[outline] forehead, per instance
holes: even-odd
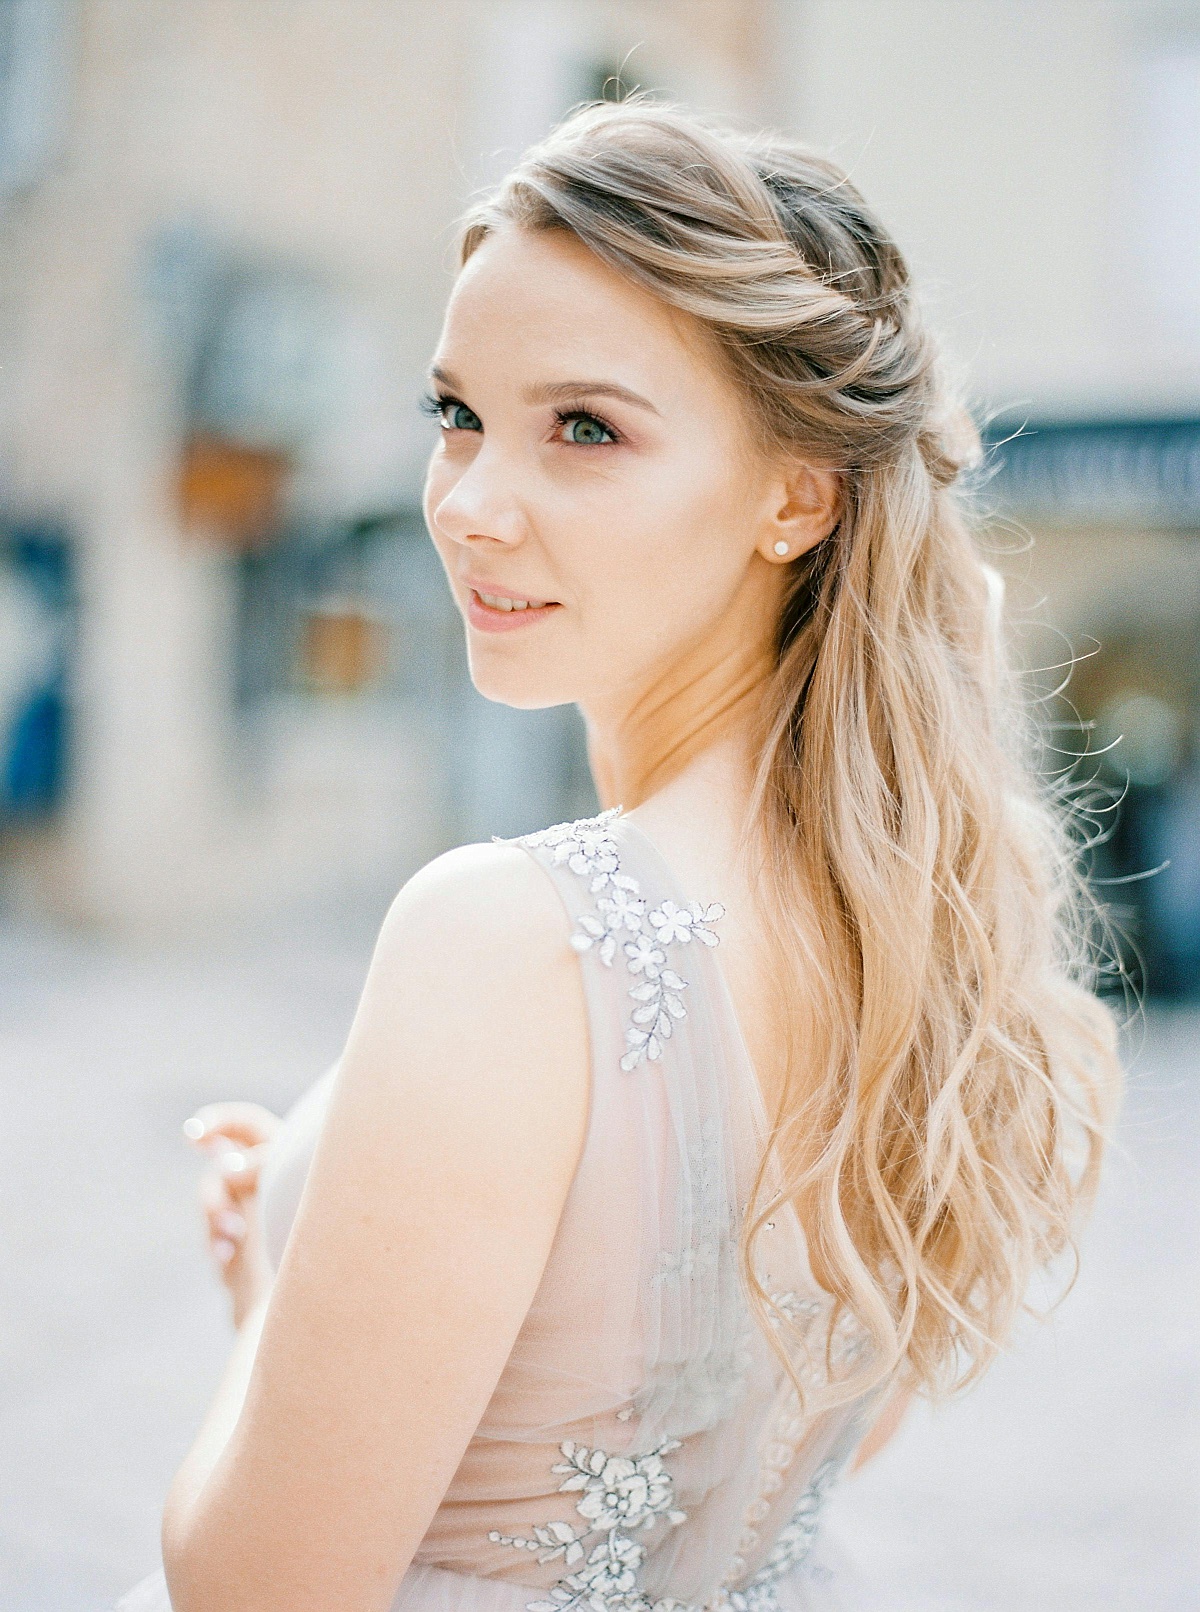
[[[727,403],[726,388],[711,340],[698,323],[616,272],[567,231],[531,231],[506,224],[487,236],[461,270],[450,298],[437,361],[458,374],[470,372],[473,360],[499,361],[544,380],[567,374],[616,380],[658,400],[710,392],[713,402]]]

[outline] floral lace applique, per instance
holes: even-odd
[[[684,1019],[687,1011],[681,996],[688,982],[668,965],[667,948],[697,941],[711,948],[720,940],[708,927],[725,915],[722,903],[678,905],[667,898],[651,910],[637,880],[621,871],[617,844],[607,825],[623,808],[612,807],[594,817],[557,824],[518,838],[523,846],[548,848],[556,865],[564,863],[587,882],[595,910],[580,915],[570,944],[581,953],[595,948],[602,964],[611,968],[620,946],[629,974],[641,977],[628,993],[635,1003],[625,1035],[627,1049],[619,1063],[628,1072],[645,1060],[658,1061],[675,1022]]]
[[[840,1471],[840,1462],[830,1458],[818,1468],[797,1502],[764,1563],[741,1590],[724,1589],[724,1604],[733,1612],[778,1612],[779,1605],[777,1587],[783,1577],[802,1565],[809,1558],[819,1530],[822,1509]]]
[[[665,1249],[660,1252],[652,1281],[657,1284],[671,1281],[688,1280],[715,1266],[718,1256],[718,1246],[715,1239],[705,1238],[680,1250]]]
[[[530,1537],[504,1535],[495,1529],[487,1536],[492,1542],[536,1552],[539,1563],[559,1561],[574,1570],[555,1582],[548,1599],[529,1602],[525,1612],[559,1612],[586,1604],[593,1612],[673,1612],[679,1604],[669,1600],[653,1602],[640,1590],[638,1581],[647,1548],[633,1535],[650,1530],[661,1520],[673,1527],[685,1521],[687,1514],[674,1506],[674,1483],[661,1457],[679,1446],[679,1440],[667,1439],[642,1456],[615,1456],[565,1440],[559,1447],[565,1459],[551,1470],[566,1475],[558,1490],[582,1492],[575,1509],[583,1521],[582,1526],[560,1521],[533,1528]]]
[[[721,1129],[715,1117],[710,1114],[703,1122],[696,1138],[688,1143],[686,1176],[691,1203],[695,1242],[677,1249],[667,1247],[660,1252],[652,1281],[657,1284],[677,1280],[686,1280],[717,1267],[721,1246],[736,1249],[736,1233],[731,1225],[721,1166]]]
[[[776,1579],[800,1564],[810,1553],[818,1532],[821,1511],[840,1470],[837,1460],[826,1460],[816,1471],[794,1507],[789,1521],[781,1531],[765,1562],[755,1575],[752,1582]]]
[[[646,1454],[622,1456],[564,1441],[559,1447],[564,1458],[551,1469],[564,1477],[559,1491],[578,1492],[577,1522],[555,1521],[532,1527],[525,1536],[489,1531],[490,1542],[534,1553],[540,1564],[560,1562],[566,1571],[526,1612],[709,1612],[780,1612],[776,1583],[809,1555],[823,1502],[840,1465],[828,1460],[813,1476],[763,1564],[740,1590],[729,1587],[746,1569],[739,1554],[707,1608],[666,1596],[653,1601],[639,1583],[648,1550],[641,1537],[657,1525],[676,1526],[688,1519],[674,1502],[674,1482],[662,1457],[681,1446],[680,1437],[668,1437]],[[579,953],[594,951],[605,968],[624,958],[633,1003],[620,1065],[626,1071],[660,1059],[676,1023],[686,1018],[686,980],[670,965],[670,949],[697,943],[711,947],[720,941],[711,928],[725,913],[724,905],[663,901],[652,907],[638,880],[623,871],[617,842],[608,825],[623,809],[615,806],[593,817],[558,824],[518,838],[522,846],[545,848],[555,865],[564,864],[587,884],[592,909],[579,915],[570,942]],[[725,1192],[715,1148],[717,1130],[711,1117],[688,1158],[689,1186],[696,1205],[699,1235],[691,1246],[662,1251],[653,1280],[660,1282],[696,1276],[718,1264],[722,1227],[718,1211]],[[688,1397],[705,1403],[705,1427],[727,1412],[743,1389],[749,1358],[747,1337],[739,1337],[736,1352],[727,1360],[697,1362]],[[811,1324],[824,1307],[790,1292],[773,1296],[787,1319]],[[796,1448],[776,1441],[782,1468],[791,1464]],[[634,1412],[631,1406],[617,1415],[624,1421]],[[679,1391],[676,1366],[670,1389]]]
[[[795,1460],[799,1444],[811,1422],[811,1414],[803,1411],[794,1387],[790,1387],[761,1448],[758,1492],[746,1509],[742,1537],[726,1571],[722,1592],[725,1598],[717,1612],[776,1612],[774,1585],[777,1579],[807,1558],[816,1534],[821,1507],[843,1464],[844,1452],[822,1463],[799,1498],[789,1520],[777,1536],[769,1554],[752,1579],[736,1591],[730,1588],[745,1572],[745,1558],[760,1545],[760,1523],[770,1514],[773,1497],[780,1491]],[[827,1379],[826,1360],[836,1370],[853,1362],[869,1346],[865,1330],[849,1312],[842,1312],[829,1338],[826,1330],[833,1301],[827,1296],[802,1295],[790,1290],[770,1292],[772,1326],[779,1330],[785,1320],[798,1333],[803,1345],[792,1357],[795,1370],[818,1392]]]
[[[575,1508],[583,1524],[558,1521],[534,1527],[528,1537],[489,1531],[489,1541],[536,1553],[540,1565],[560,1561],[571,1570],[555,1582],[545,1598],[526,1603],[525,1612],[573,1612],[586,1606],[589,1612],[778,1612],[777,1582],[807,1559],[817,1534],[821,1510],[841,1467],[836,1459],[827,1460],[814,1473],[762,1566],[740,1590],[728,1588],[728,1578],[736,1576],[737,1562],[707,1609],[669,1596],[652,1601],[639,1584],[647,1547],[633,1535],[653,1529],[661,1521],[672,1527],[687,1521],[687,1514],[674,1505],[674,1482],[661,1457],[680,1446],[680,1440],[668,1438],[641,1456],[615,1456],[565,1440],[559,1447],[565,1459],[551,1470],[566,1475],[558,1490],[582,1494]]]
[[[764,1563],[741,1589],[723,1588],[716,1604],[718,1612],[779,1612],[777,1588],[779,1580],[805,1562],[810,1554],[818,1532],[823,1507],[840,1471],[840,1461],[830,1458],[818,1468],[797,1502]]]
[[[801,1336],[808,1350],[808,1359],[801,1362],[801,1371],[823,1379],[826,1361],[836,1369],[852,1365],[865,1353],[869,1345],[869,1334],[850,1310],[843,1309],[833,1327],[832,1336],[826,1338],[818,1349],[816,1341],[816,1324],[819,1318],[828,1318],[832,1301],[800,1296],[791,1290],[770,1293],[772,1309],[769,1321],[777,1331],[781,1326],[781,1318],[791,1324]]]
[[[812,1323],[823,1311],[824,1307],[815,1297],[802,1298],[792,1290],[769,1294],[773,1310],[771,1320],[773,1325],[779,1326],[779,1315],[796,1326],[803,1323],[806,1333]]]

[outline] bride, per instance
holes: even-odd
[[[442,428],[427,474],[425,517],[464,622],[473,682],[488,698],[526,709],[576,701],[585,718],[600,815],[440,856],[406,883],[387,912],[343,1057],[282,1121],[249,1104],[212,1104],[185,1127],[198,1145],[226,1150],[204,1184],[211,1244],[232,1297],[237,1340],[210,1411],[166,1498],[161,1567],[120,1605],[183,1612],[567,1612],[775,1612],[849,1605],[854,1584],[821,1554],[819,1510],[836,1479],[888,1437],[909,1398],[974,1382],[1008,1338],[1033,1274],[1071,1242],[1094,1185],[1118,1084],[1111,1018],[1089,993],[1073,845],[1027,765],[1000,644],[998,582],[979,560],[956,484],[980,445],[948,390],[898,248],[842,172],[786,138],[738,134],[638,98],[574,112],[469,214],[426,405]]]

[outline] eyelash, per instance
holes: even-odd
[[[612,438],[611,442],[596,444],[562,444],[579,447],[605,447],[615,445],[623,440],[621,433],[603,416],[592,410],[578,406],[571,408],[560,408],[555,410],[556,425],[560,428],[570,422],[582,418],[592,421],[601,427]],[[452,406],[469,407],[460,399],[449,394],[428,394],[420,401],[420,410],[425,414],[444,423],[445,411]]]

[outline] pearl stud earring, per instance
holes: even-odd
[[[780,540],[774,544],[774,552],[781,556],[786,555],[789,551],[789,546],[786,541]]]

